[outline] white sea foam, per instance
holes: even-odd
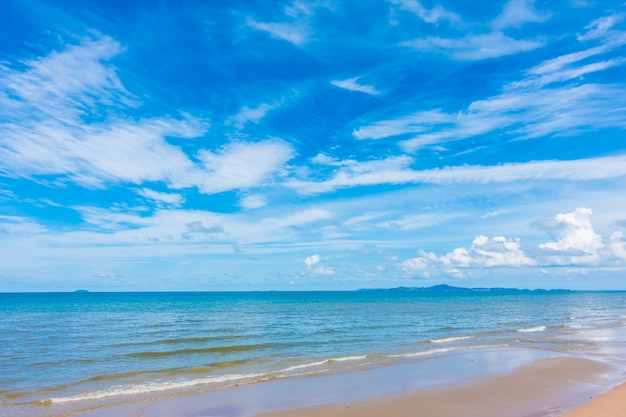
[[[451,337],[438,339],[428,340],[432,343],[445,343],[457,341],[470,339],[474,337],[475,336],[460,336],[456,337]]]
[[[46,403],[56,403],[54,404],[91,400],[96,400],[115,396],[132,395],[136,395],[190,387],[199,385],[225,383],[247,380],[253,380],[268,376],[263,374],[229,374],[217,376],[181,381],[176,381],[164,383],[156,383],[133,385],[118,385],[110,388],[67,397],[53,397],[41,402]]]
[[[535,327],[527,328],[517,329],[517,332],[527,333],[534,332],[538,332],[546,330],[546,326],[537,326]]]
[[[282,372],[290,372],[296,370],[310,368],[325,365],[336,362],[340,362],[353,361],[361,360],[367,358],[367,355],[351,355],[353,356],[348,356],[328,359],[309,363],[306,364],[296,365],[283,369]]]
[[[494,344],[490,345],[478,345],[464,346],[450,347],[431,349],[421,351],[402,354],[388,356],[391,358],[407,358],[432,355],[439,353],[444,353],[452,351],[462,350],[479,349],[510,346],[507,344]]]

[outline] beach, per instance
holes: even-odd
[[[516,368],[510,372],[476,376],[464,381],[381,396],[377,394],[387,390],[388,378],[393,375],[400,381],[405,374],[406,382],[415,376],[414,370],[422,368],[425,376],[432,376],[427,364],[400,364],[385,370],[377,369],[349,374],[331,375],[287,381],[276,381],[226,389],[222,391],[124,407],[105,408],[79,415],[85,417],[328,417],[513,417],[623,417],[626,409],[626,384],[604,393],[606,389],[615,383],[616,369],[608,364],[594,360],[568,357],[554,357],[537,360]],[[473,360],[471,355],[462,355],[452,367],[460,361]],[[442,371],[451,370],[437,361]],[[346,401],[357,397],[359,401]]]
[[[520,368],[509,374],[485,377],[457,385],[417,391],[358,402],[284,410],[260,414],[258,417],[373,417],[381,416],[410,417],[426,416],[431,417],[468,417],[472,416],[493,417],[590,417],[594,416],[613,417],[623,417],[626,413],[626,385],[621,386],[591,402],[580,405],[582,401],[594,398],[598,375],[607,370],[608,366],[599,362],[568,358],[561,358],[538,361]],[[579,405],[581,406],[568,413],[571,408]]]
[[[436,416],[434,409],[459,415],[534,417],[556,417],[611,389],[625,379],[626,321],[623,308],[626,303],[625,292],[527,292],[501,291],[434,293],[369,291],[362,292],[258,293],[168,293],[0,294],[0,338],[3,342],[0,365],[0,417],[251,417],[270,413],[299,416],[325,406],[324,415],[334,410],[395,409],[400,417],[404,407],[411,412],[427,407],[421,415]]]

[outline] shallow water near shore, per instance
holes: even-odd
[[[626,369],[622,353],[626,347],[626,292],[496,293],[431,294],[368,291],[356,292],[164,293],[0,294],[0,341],[2,345],[0,368],[0,416],[30,415],[45,416],[69,415],[97,408],[141,403],[197,393],[217,392],[233,385],[261,385],[264,381],[281,380],[295,381],[299,377],[381,368],[400,361],[424,364],[426,359],[455,358],[469,352],[483,352],[502,368],[502,356],[509,352],[532,352],[538,356],[556,354],[600,359]],[[459,376],[475,374],[459,367]],[[477,368],[478,374],[488,371],[484,366]],[[505,368],[516,361],[507,359]]]

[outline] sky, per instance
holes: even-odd
[[[602,0],[429,1],[425,0],[296,1],[216,0],[4,0],[0,17],[0,291],[131,291],[344,290],[446,284],[467,287],[626,289],[626,2]]]

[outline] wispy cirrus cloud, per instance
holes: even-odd
[[[201,192],[214,193],[236,189],[244,189],[263,185],[265,181],[271,181],[272,174],[276,173],[284,163],[293,157],[294,151],[290,144],[277,140],[266,140],[268,141],[246,143],[240,142],[234,142],[227,145],[214,152],[202,150],[196,155],[202,164],[202,169],[190,176],[185,178],[186,184],[180,184],[188,186],[197,185]]]
[[[620,57],[612,57],[608,54],[626,43],[626,36],[615,29],[606,28],[589,39],[596,45],[581,44],[581,50],[546,60],[526,70],[521,79],[504,84],[501,94],[472,102],[466,108],[456,112],[445,112],[440,109],[422,110],[386,120],[365,123],[354,130],[353,135],[356,139],[381,139],[387,137],[413,135],[411,139],[404,139],[399,143],[406,151],[412,152],[420,148],[495,133],[508,135],[511,139],[533,138],[548,135],[568,135],[591,129],[615,127],[625,128],[626,89],[623,85],[588,82],[584,77],[624,65],[626,60]]]
[[[533,50],[545,45],[544,41],[536,39],[517,39],[503,33],[504,29],[511,27],[518,27],[531,22],[541,23],[548,19],[549,15],[535,10],[532,0],[512,0],[505,4],[501,13],[489,23],[490,31],[472,31],[466,32],[459,36],[450,35],[446,37],[438,36],[432,36],[412,39],[401,43],[401,45],[417,49],[424,52],[439,53],[460,61],[476,61],[500,57]],[[417,0],[397,0],[403,9],[412,11],[417,14],[425,21],[429,23],[438,23],[443,19],[453,22],[461,22],[459,17],[437,6],[428,12]],[[472,27],[466,24],[462,26]]]
[[[371,95],[379,95],[380,93],[376,88],[370,85],[358,84],[359,77],[354,77],[349,79],[341,80],[335,80],[331,81],[331,84],[339,88],[351,91],[359,92]]]
[[[517,28],[527,23],[542,23],[549,19],[550,15],[549,13],[537,11],[534,5],[534,0],[512,0],[506,3],[500,15],[490,22],[490,26],[496,30],[501,30],[505,28],[513,27]]]
[[[283,11],[285,17],[285,21],[277,22],[262,22],[252,18],[247,19],[247,25],[253,29],[267,33],[274,38],[284,40],[297,46],[301,46],[307,43],[310,39],[313,33],[311,22],[315,9],[319,4],[297,0],[284,6]]]
[[[240,112],[228,120],[228,124],[232,124],[235,128],[240,129],[244,127],[248,123],[257,123],[264,118],[266,114],[277,107],[277,104],[262,103],[255,107],[251,107],[245,106],[240,110]]]
[[[453,38],[431,37],[415,39],[401,43],[405,46],[428,52],[441,53],[445,54],[456,60],[462,60],[473,61],[499,57],[532,50],[536,49],[544,45],[544,42],[534,40],[516,39],[507,36],[499,32],[494,33],[480,34],[469,34],[459,38]]]
[[[465,165],[423,170],[415,170],[408,167],[413,161],[407,157],[397,157],[355,164],[337,169],[329,180],[322,181],[290,180],[285,182],[286,186],[296,189],[301,194],[317,194],[331,192],[343,188],[389,184],[425,183],[423,184],[501,183],[518,181],[563,180],[583,181],[615,178],[626,176],[626,155],[619,156],[555,161],[534,161],[523,163],[507,163],[490,166],[473,166]]]
[[[110,60],[123,51],[120,45],[108,36],[85,40],[79,45],[70,45],[63,50],[38,59],[27,61],[23,70],[2,69],[3,90],[0,100],[6,110],[0,123],[0,173],[9,177],[36,180],[40,176],[56,176],[58,181],[74,183],[85,187],[100,188],[109,183],[142,184],[148,181],[162,181],[167,187],[176,189],[196,187],[203,193],[214,193],[263,185],[294,153],[292,147],[279,139],[253,142],[235,142],[224,145],[217,150],[199,149],[194,161],[181,148],[170,143],[166,138],[188,139],[204,136],[209,126],[205,120],[186,115],[177,119],[169,116],[133,119],[122,115],[129,106],[139,105],[121,83]],[[141,196],[163,201],[155,192],[141,191]],[[255,119],[248,114],[247,119]]]
[[[397,6],[402,10],[416,14],[421,19],[425,22],[433,24],[437,24],[443,21],[447,21],[455,23],[461,21],[460,16],[450,11],[439,5],[436,5],[429,9],[423,6],[421,2],[417,0],[390,0],[391,3]]]

